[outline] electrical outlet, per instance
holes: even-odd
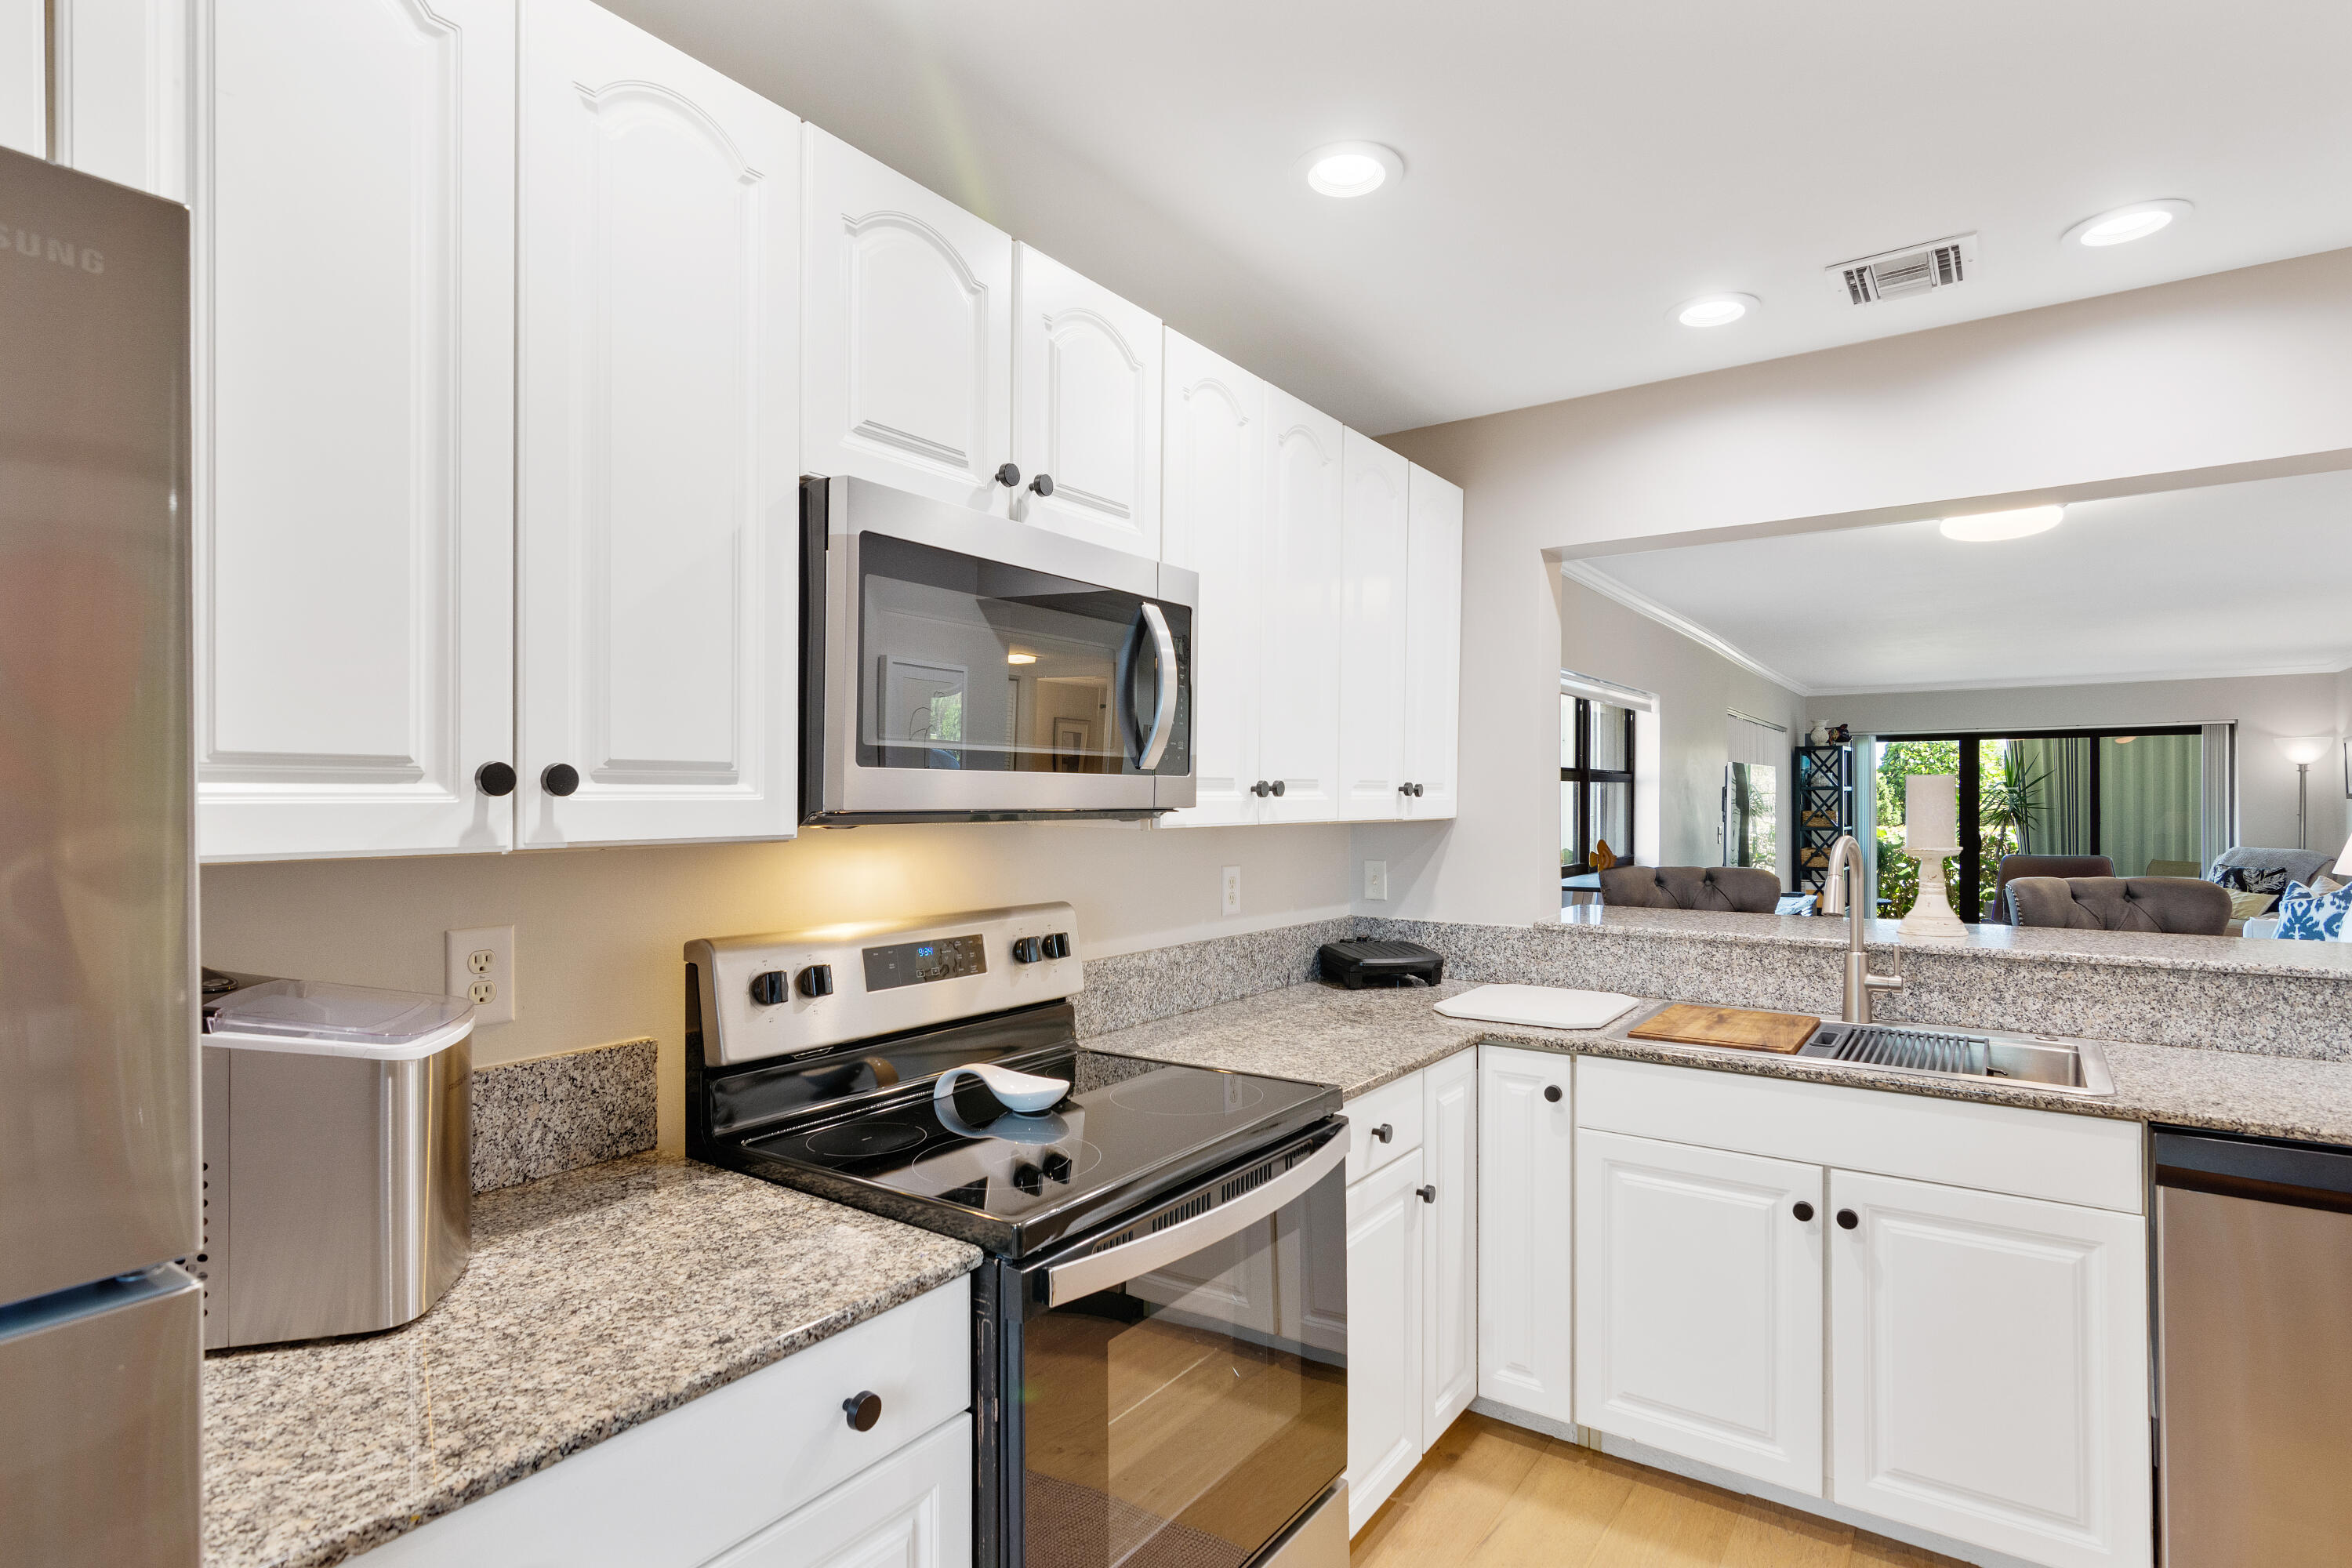
[[[1222,868],[1222,913],[1226,916],[1238,915],[1241,911],[1241,868],[1235,865]]]
[[[514,957],[514,926],[446,931],[446,994],[468,999],[475,1006],[477,1026],[511,1023],[517,1015]]]
[[[1389,896],[1386,861],[1367,859],[1364,863],[1363,898],[1369,901],[1386,901]]]

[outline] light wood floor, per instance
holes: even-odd
[[[1964,1563],[1778,1506],[1626,1462],[1471,1413],[1454,1425],[1353,1542],[1350,1568],[1967,1568]]]

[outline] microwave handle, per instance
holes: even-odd
[[[1156,704],[1150,729],[1144,741],[1138,761],[1139,769],[1148,773],[1159,765],[1169,742],[1175,714],[1178,668],[1173,638],[1165,616],[1158,605],[1147,600],[1140,606],[1141,616],[1150,634],[1154,647],[1158,674]]]
[[[1056,1307],[1153,1271],[1247,1228],[1300,1197],[1346,1160],[1350,1142],[1343,1128],[1335,1129],[1319,1147],[1284,1173],[1233,1201],[1138,1239],[1052,1267],[1046,1271],[1049,1306]]]

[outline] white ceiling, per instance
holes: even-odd
[[[2352,6],[2342,0],[1985,0],[1973,5],[1870,7],[1686,0],[1673,5],[1424,0],[1032,0],[995,6],[959,0],[605,0],[615,10],[1156,311],[1176,327],[1363,429],[1381,433],[2352,245]],[[1825,264],[1970,229],[1982,232],[1981,279],[1957,290],[1857,310],[1834,302],[1819,272]],[[1391,143],[1407,163],[1401,184],[1344,203],[1309,193],[1294,165],[1309,148],[1351,138]],[[2058,244],[2074,221],[2126,202],[2176,195],[2199,204],[2192,219],[2145,242],[2099,252]],[[1760,295],[1763,310],[1727,328],[1693,331],[1666,319],[1679,300],[1717,289]]]
[[[1570,575],[1720,645],[1808,695],[2339,670],[2352,664],[2352,472],[2336,472],[2074,503],[2056,530],[2020,540],[1977,544],[1946,540],[1932,521],[1625,553],[1571,563]]]

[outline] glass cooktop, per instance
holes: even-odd
[[[1267,1145],[1339,1110],[1339,1092],[1328,1087],[1072,1049],[1004,1062],[1021,1071],[1069,1081],[1071,1089],[1051,1110],[1031,1115],[1008,1110],[972,1076],[960,1080],[950,1102],[920,1089],[830,1120],[816,1116],[740,1144],[756,1173],[1018,1257]]]

